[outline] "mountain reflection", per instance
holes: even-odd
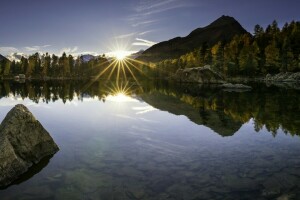
[[[36,103],[43,102],[50,103],[61,99],[64,103],[74,99],[83,100],[84,97],[88,97],[97,98],[104,102],[108,96],[120,94],[132,96],[149,104],[154,107],[163,111],[167,111],[176,115],[184,115],[190,119],[194,123],[208,127],[217,133],[223,136],[231,136],[240,129],[243,124],[253,118],[255,130],[258,131],[265,127],[275,137],[279,129],[292,135],[300,135],[300,95],[299,90],[286,89],[273,86],[255,85],[253,91],[239,92],[231,92],[225,91],[215,86],[182,85],[166,82],[159,82],[143,81],[140,85],[128,83],[119,83],[98,81],[91,84],[83,81],[49,81],[45,82],[35,81],[22,83],[5,81],[0,83],[0,98],[11,96],[18,97],[23,99],[28,98]],[[88,83],[89,87],[85,87]]]

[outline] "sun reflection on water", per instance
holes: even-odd
[[[120,93],[108,95],[106,98],[107,101],[117,102],[118,103],[131,102],[135,102],[138,101],[130,96],[128,96],[125,94],[120,92]]]

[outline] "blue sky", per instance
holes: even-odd
[[[195,28],[202,27],[207,25],[222,15],[229,15],[235,17],[250,33],[256,23],[265,26],[276,19],[280,25],[291,20],[299,20],[299,16],[300,0],[253,0],[249,1],[243,0],[109,0],[8,0],[0,0],[0,18],[1,22],[0,35],[0,54],[6,55],[16,52],[30,54],[37,52],[46,52],[60,54],[64,51],[75,55],[87,52],[101,54],[118,49],[135,50],[145,49],[157,42],[163,41],[179,36],[185,36]]]

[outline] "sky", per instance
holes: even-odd
[[[86,54],[101,54],[118,50],[136,51],[149,48],[153,44],[179,36],[186,36],[193,30],[207,25],[223,15],[233,16],[247,31],[252,32],[255,25],[259,24],[265,27],[275,19],[281,27],[286,22],[294,20],[300,20],[300,0],[202,0],[81,0],[0,0],[0,54],[7,55],[14,53],[32,54],[36,52],[46,52],[58,54],[64,52],[75,55]]]

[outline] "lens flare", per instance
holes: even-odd
[[[126,59],[126,57],[130,55],[130,53],[126,51],[116,51],[112,53],[114,54],[114,56],[117,60],[122,61],[125,59]]]
[[[142,75],[146,77],[145,72],[141,69],[150,68],[156,68],[147,63],[143,62],[134,58],[133,58],[132,54],[136,53],[136,51],[129,50],[129,48],[126,48],[126,45],[119,45],[118,42],[115,47],[110,49],[111,51],[107,53],[107,61],[103,63],[96,66],[99,70],[88,83],[83,86],[82,91],[84,91],[88,88],[95,82],[101,78],[107,80],[114,80],[118,86],[118,84],[124,81],[129,81],[133,79],[142,91],[142,88],[136,75]],[[120,99],[124,98],[120,95]]]

